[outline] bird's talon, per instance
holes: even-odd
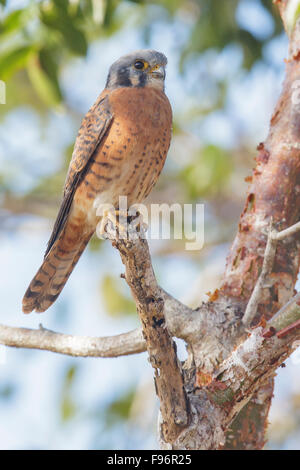
[[[98,236],[101,238],[122,239],[128,239],[127,228],[127,212],[117,210],[113,212],[105,211],[101,220],[99,229],[97,231]]]

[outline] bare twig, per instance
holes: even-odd
[[[299,78],[300,30],[299,18],[291,34],[289,57],[286,66],[286,76],[282,93],[272,117],[269,135],[265,143],[259,145],[257,160],[245,207],[240,220],[238,232],[228,257],[227,267],[222,286],[199,311],[192,311],[162,291],[156,283],[146,242],[140,240],[128,243],[124,241],[114,242],[126,267],[126,278],[135,299],[142,323],[150,360],[155,370],[157,391],[161,403],[162,424],[161,428],[162,446],[170,445],[175,449],[217,449],[225,445],[225,433],[239,412],[249,403],[249,408],[240,420],[231,443],[237,449],[239,429],[248,448],[261,448],[264,442],[264,433],[273,390],[272,379],[278,366],[291,354],[300,340],[299,311],[296,298],[286,304],[293,294],[300,263],[300,238],[293,236],[299,229],[300,207],[300,138],[299,129],[300,107],[292,98],[293,84]],[[47,349],[66,354],[85,355],[89,342],[73,346],[74,338],[44,330],[37,332],[36,343],[32,338],[32,331],[16,336],[15,343],[5,335],[5,326],[0,333],[5,344],[38,348],[45,345]],[[92,355],[109,356],[137,352],[137,343],[145,350],[140,331],[136,331],[137,340],[129,333],[123,336],[124,344],[115,337],[109,339],[109,346],[104,347],[103,338],[90,338]],[[281,334],[266,337],[262,328],[255,328],[249,337],[245,338],[245,329],[241,332],[237,326],[249,298],[243,323],[250,325],[256,314],[269,319],[285,304],[272,321]],[[189,347],[189,358],[185,365],[184,380],[171,335],[185,338]],[[271,217],[280,229],[296,224],[276,235],[271,231],[267,243],[261,229],[266,227]],[[53,350],[47,341],[54,338],[58,340],[63,337],[67,340]],[[259,407],[261,418],[255,427],[248,417],[257,413]],[[279,4],[283,16],[289,1],[281,0]],[[280,244],[275,258],[276,241],[286,239]],[[257,402],[263,388],[263,402]],[[187,404],[185,389],[189,393]],[[267,274],[271,281],[266,285]],[[256,400],[250,401],[256,395]]]
[[[247,306],[245,313],[243,317],[243,322],[246,326],[250,326],[252,322],[256,315],[258,306],[268,275],[272,272],[276,251],[277,242],[291,236],[300,231],[300,222],[293,225],[284,230],[277,232],[272,226],[272,222],[271,222],[265,251],[263,264],[261,273],[258,279]]]
[[[300,221],[300,193],[299,189],[300,175],[300,142],[299,123],[300,113],[299,100],[294,99],[299,90],[298,84],[300,65],[300,20],[298,16],[293,28],[286,28],[289,36],[289,54],[286,63],[285,78],[281,93],[271,119],[269,132],[265,142],[259,144],[255,167],[253,171],[245,205],[239,221],[238,230],[227,257],[225,276],[219,293],[233,304],[237,304],[244,311],[255,287],[263,264],[262,251],[265,252],[265,238],[262,233],[262,228],[266,227],[271,216],[277,229],[282,230]],[[295,235],[278,244],[276,256],[268,284],[264,289],[257,310],[256,318],[271,319],[282,306],[286,304],[293,295],[299,269],[300,257],[300,237]],[[253,401],[251,411],[240,420],[240,428],[244,439],[251,443],[253,449],[261,448],[264,443],[263,435],[267,426],[267,412],[263,413],[266,419],[259,422],[249,422],[249,413],[255,417],[262,408]],[[279,7],[282,19],[286,23],[286,11],[291,3],[287,0],[275,1]],[[230,443],[237,449],[242,445],[237,432]],[[269,407],[269,400],[265,400],[267,410]],[[273,393],[270,388],[270,398]]]
[[[286,229],[276,233],[275,231],[272,235],[275,240],[279,241],[282,240],[290,236],[291,236],[300,231],[300,222],[297,223],[291,226]]]
[[[77,336],[68,335],[54,332],[43,328],[38,330],[23,328],[18,328],[7,326],[0,324],[0,344],[12,347],[37,349],[51,351],[57,353],[73,356],[90,357],[116,357],[124,355],[128,355],[142,352],[146,350],[146,344],[140,328],[130,332],[110,337],[99,337]]]
[[[243,322],[245,326],[250,326],[257,313],[258,305],[261,297],[262,291],[265,285],[268,275],[271,273],[273,265],[276,252],[277,239],[274,235],[275,232],[272,226],[272,222],[271,222],[265,251],[263,264],[261,273],[258,279],[251,296],[246,309],[245,313],[243,317]]]
[[[270,338],[264,338],[262,326],[254,329],[251,335],[235,349],[212,376],[211,381],[190,398],[191,402],[191,424],[181,433],[173,444],[173,449],[203,449],[208,450],[222,448],[225,443],[224,431],[228,429],[234,419],[256,392],[260,390],[273,377],[277,369],[297,347],[300,336],[300,329],[292,331],[289,336],[281,339],[275,335]],[[267,393],[264,397],[268,400],[268,408],[271,404]]]
[[[276,369],[294,349],[300,336],[300,330],[290,330],[288,337],[279,338],[275,336],[269,339],[264,338],[262,328],[255,329],[249,338],[229,354],[220,367],[212,376],[212,382],[200,392],[190,395],[190,403],[187,407],[182,376],[173,345],[168,343],[169,336],[165,339],[164,334],[169,332],[165,326],[162,305],[171,325],[179,332],[179,325],[183,318],[193,326],[182,325],[186,336],[192,339],[190,345],[196,350],[199,346],[196,340],[197,336],[201,339],[201,334],[209,337],[215,334],[218,307],[213,315],[207,306],[202,308],[202,315],[209,317],[201,322],[199,312],[190,310],[167,294],[156,284],[147,243],[139,240],[135,242],[115,242],[123,258],[125,258],[126,278],[131,287],[139,309],[145,308],[147,312],[141,312],[141,317],[149,343],[150,359],[156,371],[156,382],[163,412],[173,421],[167,423],[164,417],[162,426],[163,434],[162,446],[166,446],[166,436],[171,441],[173,448],[184,449],[216,449],[225,442],[224,431],[243,407],[274,373]],[[139,330],[115,337],[103,338],[75,337],[55,333],[45,329],[35,330],[7,327],[0,325],[0,343],[12,346],[45,349],[66,354],[82,356],[107,357],[138,352],[145,350],[145,343]],[[218,308],[226,314],[218,320],[223,325],[227,314],[224,306]],[[175,413],[182,413],[181,392],[184,398],[184,415]],[[189,390],[193,390],[193,378],[191,383],[187,383]],[[193,337],[190,330],[199,328]],[[286,311],[292,307],[291,302],[286,305]],[[295,296],[293,303],[298,301],[300,296]],[[277,314],[282,317],[283,309]],[[293,321],[295,317],[289,317],[289,321]],[[163,357],[159,351],[164,351]],[[189,417],[186,422],[182,420]],[[161,376],[162,382],[158,381]]]
[[[0,344],[10,347],[46,350],[58,353],[72,356],[93,357],[115,357],[143,352],[146,351],[146,343],[143,337],[142,329],[140,328],[118,335],[102,337],[77,336],[64,334],[48,330],[43,328],[38,330],[25,328],[15,327],[0,324]],[[172,335],[186,340],[193,337],[201,324],[201,312],[193,310],[189,308],[162,290],[161,295],[164,301],[164,315],[166,319],[168,327]]]
[[[298,293],[277,312],[272,319],[267,322],[267,327],[272,327],[278,331],[283,329],[294,323],[300,319],[300,293]]]

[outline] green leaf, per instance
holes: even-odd
[[[65,43],[69,50],[76,54],[81,55],[86,55],[88,46],[87,41],[84,34],[76,25],[73,20],[68,14],[62,6],[62,8],[58,8],[53,5],[52,4],[52,8],[44,8],[41,6],[40,14],[41,22],[49,28],[53,30],[57,31],[63,36]]]
[[[71,396],[66,396],[62,398],[61,407],[61,418],[63,422],[65,422],[71,420],[75,416],[77,411],[77,407],[73,401],[70,397]]]
[[[34,50],[34,48],[31,44],[27,46],[19,47],[13,50],[7,51],[0,55],[0,79],[6,80],[18,70],[26,65]]]
[[[31,82],[40,98],[49,106],[54,106],[60,103],[62,99],[62,95],[60,89],[57,77],[55,71],[55,69],[50,66],[54,64],[49,63],[51,62],[46,62],[46,55],[45,51],[40,54],[36,54],[30,58],[28,62],[27,71]]]
[[[201,54],[211,48],[221,50],[230,44],[238,44],[244,52],[244,64],[245,68],[250,69],[254,62],[261,58],[263,46],[266,41],[260,41],[253,35],[239,26],[236,17],[236,11],[238,4],[238,0],[227,0],[225,3],[218,0],[198,0],[199,5],[198,14],[195,18],[195,25],[192,30],[189,39],[183,49],[180,62],[181,70],[186,59],[196,53]],[[282,28],[282,24],[280,25],[280,19],[278,13],[272,11],[271,0],[266,0],[270,4],[268,10],[273,14],[273,18],[275,25],[275,30],[272,35],[273,38]]]
[[[106,28],[110,26],[113,21],[113,19],[114,13],[116,9],[120,2],[119,0],[111,0],[106,2],[106,6],[103,24]]]
[[[73,365],[67,369],[64,379],[61,402],[60,405],[60,413],[62,421],[64,422],[68,421],[74,417],[77,412],[78,408],[74,401],[72,397],[72,387],[78,370],[77,366]]]
[[[67,372],[65,378],[65,383],[64,385],[65,389],[66,389],[70,388],[73,384],[78,370],[76,366],[75,365],[68,367]]]
[[[109,275],[108,275],[103,278],[101,287],[101,291],[105,305],[106,310],[109,315],[114,316],[118,316],[126,314],[135,314],[136,312],[135,303],[129,298],[125,296],[122,292],[121,280],[115,278]]]
[[[98,252],[101,248],[103,244],[103,240],[97,237],[97,235],[93,235],[88,245],[89,250],[96,252]]]
[[[8,399],[12,398],[16,391],[15,386],[12,384],[7,384],[0,387],[0,399],[8,400]]]
[[[24,19],[26,12],[25,10],[21,9],[14,11],[4,18],[3,22],[1,23],[0,24],[0,34],[2,35],[10,33],[16,30],[20,30],[24,23]]]
[[[62,10],[66,12],[68,9],[69,0],[53,0],[53,2],[59,10]]]
[[[57,53],[58,52],[54,49],[48,48],[49,47],[43,47],[39,52],[39,60],[40,64],[43,69],[47,74],[51,80],[56,82],[58,86],[58,79],[57,75],[58,75]]]
[[[120,421],[124,421],[128,420],[133,400],[135,395],[135,389],[131,389],[122,396],[112,401],[105,411],[104,419],[107,427],[111,427],[116,424],[120,424]]]
[[[230,154],[222,149],[213,145],[209,145],[203,149],[198,153],[195,154],[193,163],[189,165],[181,172],[181,176],[191,197],[195,199],[199,197],[221,193],[231,174],[232,170],[232,163]]]
[[[263,44],[251,34],[245,30],[239,30],[237,34],[237,39],[239,44],[242,45],[243,53],[244,57],[243,64],[246,69],[250,70],[255,61],[261,56]]]

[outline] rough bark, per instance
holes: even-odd
[[[300,343],[300,309],[299,294],[292,298],[299,268],[300,254],[300,238],[297,226],[300,218],[300,99],[294,96],[296,82],[300,76],[300,20],[296,19],[292,27],[286,15],[288,0],[277,0],[283,20],[290,37],[290,49],[283,90],[271,120],[269,134],[265,142],[260,144],[245,207],[241,216],[237,234],[229,254],[222,287],[212,295],[209,302],[194,310],[188,308],[162,290],[157,284],[153,271],[147,242],[139,238],[135,241],[113,240],[126,268],[126,278],[136,303],[150,360],[155,372],[155,381],[161,409],[160,430],[160,445],[164,449],[261,449],[264,444],[267,419],[273,392],[273,379],[277,369]],[[183,365],[178,361],[172,335],[184,339],[188,347],[189,357]],[[266,249],[271,222],[276,231],[288,230],[279,236],[275,247],[269,240],[272,250]],[[253,315],[248,316],[254,326],[250,333],[245,326],[245,312],[250,298]],[[2,339],[1,343],[17,346],[27,345],[16,340],[10,344],[7,338]],[[139,332],[133,344],[126,346],[132,352],[141,339]],[[272,262],[267,262],[268,251]]]
[[[265,142],[258,145],[258,153],[244,210],[240,218],[239,229],[228,257],[225,278],[221,289],[222,294],[232,301],[237,301],[241,306],[246,305],[254,288],[262,267],[267,236],[267,230],[271,220],[277,230],[283,230],[299,221],[300,215],[300,106],[297,99],[295,85],[300,76],[299,54],[300,48],[299,33],[300,29],[299,18],[291,33],[286,21],[287,0],[278,2],[283,21],[290,36],[289,58],[286,62],[286,74],[282,92],[271,119],[269,134]],[[257,323],[262,316],[267,320],[292,297],[299,269],[300,242],[299,233],[293,236],[286,237],[283,243],[278,243],[273,268],[269,275],[261,296],[255,321]],[[229,447],[235,442],[237,448],[241,448],[239,438],[243,430],[248,428],[248,436],[243,432],[243,441],[253,441],[253,448],[262,448],[264,440],[260,438],[266,428],[268,412],[273,391],[270,386],[269,396],[265,398],[265,405],[259,405],[255,399],[248,405],[247,412],[240,416],[239,427]],[[260,420],[256,427],[257,439],[253,438],[253,434],[248,420],[249,416],[260,415],[266,418]]]
[[[229,429],[226,433],[226,443],[222,450],[245,450],[262,449],[265,444],[265,435],[267,424],[268,415],[270,408],[273,394],[274,380],[272,377],[267,383],[256,392],[249,402],[245,405],[231,424]]]
[[[299,60],[291,57],[286,66],[286,77],[281,95],[271,120],[270,131],[265,143],[261,143],[258,147],[257,165],[253,172],[252,181],[248,193],[246,204],[240,220],[238,233],[234,241],[228,257],[224,281],[221,290],[222,294],[244,306],[248,301],[256,283],[263,262],[268,230],[271,218],[276,229],[283,230],[299,221],[300,215],[300,122],[299,105],[293,105],[292,100],[293,89],[292,84],[300,75]],[[282,306],[286,303],[293,294],[299,268],[299,253],[300,241],[299,233],[278,244],[274,265],[260,302],[258,314],[256,321],[263,315],[267,320]]]
[[[157,284],[153,270],[147,242],[143,239],[131,240],[113,239],[113,244],[119,251],[125,267],[125,277],[136,303],[137,309],[142,325],[143,335],[145,339],[150,362],[155,372],[155,384],[156,392],[160,401],[160,408],[162,420],[161,427],[165,442],[172,443],[188,423],[188,405],[181,367],[176,355],[176,346],[168,329],[164,313],[164,297],[161,289]]]

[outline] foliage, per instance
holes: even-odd
[[[20,111],[30,108],[41,125],[41,142],[46,147],[54,140],[59,140],[59,132],[47,138],[46,131],[54,116],[64,116],[74,131],[74,139],[83,113],[67,95],[63,77],[66,66],[87,61],[93,47],[98,44],[108,44],[125,31],[128,38],[138,37],[139,47],[163,47],[169,42],[173,55],[170,70],[176,68],[176,83],[167,83],[167,87],[173,88],[174,119],[173,134],[173,145],[154,197],[161,201],[209,201],[210,211],[218,213],[218,222],[213,216],[210,222],[219,235],[218,244],[224,242],[225,226],[231,226],[238,216],[241,184],[232,184],[232,178],[242,179],[241,174],[249,172],[253,150],[237,139],[233,144],[234,152],[212,138],[208,141],[199,142],[201,125],[218,110],[226,114],[230,86],[233,76],[250,76],[258,63],[267,63],[265,52],[267,46],[282,33],[282,24],[271,0],[248,0],[257,5],[271,20],[272,28],[264,34],[258,34],[239,20],[238,12],[244,0],[27,0],[22,8],[14,9],[12,1],[0,0],[0,80],[5,80],[7,87],[7,105],[0,105],[0,123],[4,125]],[[69,142],[52,159],[58,162],[54,170],[39,175],[37,168],[44,163],[31,157],[29,148],[29,164],[21,153],[13,161],[9,138],[16,144],[19,135],[8,136],[3,132],[0,144],[0,199],[3,204],[4,221],[9,213],[14,221],[20,216],[36,214],[45,218],[55,217],[60,199],[66,171],[73,147]],[[110,321],[120,322],[124,315],[135,317],[136,313],[135,305],[124,286],[124,281],[111,273],[108,265],[98,288],[105,311],[111,316]],[[79,368],[68,361],[57,394],[59,398],[59,422],[64,425],[81,416],[79,403],[74,394]],[[134,386],[119,390],[116,376],[116,392],[97,416],[104,424],[106,434],[119,423],[128,421],[135,393]],[[213,57],[220,56],[232,46],[241,56],[240,64],[231,73],[219,73]],[[23,180],[28,173],[35,180],[21,196],[15,190],[14,175],[21,167]],[[5,381],[0,389],[0,397],[2,401],[14,398],[14,387]],[[99,246],[106,245],[94,237],[89,245],[95,258],[99,253]],[[168,248],[174,259],[179,245],[168,243]],[[199,265],[206,258],[196,253],[194,258]],[[165,260],[163,250],[159,253],[163,264]],[[224,194],[228,207],[223,210]]]
[[[122,288],[124,284],[120,279],[117,279],[107,274],[102,280],[101,287],[101,291],[103,300],[105,305],[105,309],[109,315],[114,316],[118,316],[124,314],[136,314],[136,309],[135,304],[132,299],[127,296],[122,292]]]
[[[181,48],[181,67],[191,57],[213,48],[220,50],[232,43],[239,45],[244,53],[244,66],[249,69],[256,60],[261,59],[264,45],[281,31],[281,22],[270,1],[262,1],[263,7],[273,15],[274,23],[273,34],[262,40],[240,26],[236,18],[236,12],[239,0],[229,0],[222,2],[215,0],[136,0],[129,2],[118,0],[99,0],[99,4],[90,0],[71,2],[67,0],[46,0],[39,2],[31,2],[22,9],[11,11],[5,6],[2,13],[3,18],[0,27],[1,44],[0,53],[0,77],[5,81],[21,69],[26,70],[30,81],[38,96],[48,105],[55,105],[63,100],[59,79],[59,71],[65,61],[72,56],[86,56],[90,42],[98,38],[110,36],[122,27],[127,17],[123,10],[123,20],[120,19],[120,8],[124,3],[128,9],[130,3],[135,4],[143,29],[148,31],[153,22],[160,21],[170,22],[184,14],[192,24],[188,38]],[[159,8],[153,10],[154,5]]]
[[[73,399],[72,391],[74,383],[78,370],[77,366],[73,365],[67,368],[64,379],[61,396],[60,410],[61,418],[62,422],[67,422],[75,416],[77,411],[77,407]]]
[[[222,149],[213,145],[209,145],[202,149],[194,155],[192,162],[186,166],[179,176],[185,183],[190,196],[193,200],[206,196],[217,195],[228,181],[232,170],[232,165],[230,153]]]
[[[104,421],[107,427],[109,428],[117,424],[121,421],[127,421],[129,417],[130,411],[135,394],[135,389],[130,389],[124,394],[114,399],[109,405],[105,411]]]
[[[0,399],[3,400],[9,400],[13,398],[16,392],[16,388],[14,384],[10,383],[5,383],[7,384],[2,384],[0,388]]]
[[[124,28],[134,18],[134,26],[143,33],[146,48],[153,34],[152,26],[159,23],[163,29],[181,22],[183,26],[189,24],[185,40],[178,42],[179,61],[180,69],[186,78],[194,72],[191,66],[209,50],[216,50],[220,51],[231,44],[237,45],[243,53],[243,66],[248,69],[257,61],[263,59],[264,46],[281,32],[281,23],[270,1],[256,1],[273,19],[273,32],[262,39],[241,25],[237,18],[237,10],[241,2],[234,0],[223,2],[215,0],[142,0],[129,1],[113,0],[102,0],[98,2],[83,0],[72,2],[65,0],[30,1],[22,9],[12,10],[9,2],[3,3],[0,27],[1,44],[0,49],[0,79],[7,81],[8,109],[15,105],[29,104],[39,111],[48,111],[52,107],[57,108],[65,103],[65,97],[62,90],[61,75],[65,65],[77,57],[85,57],[88,53],[90,45],[99,40],[105,40]],[[189,165],[178,174],[181,185],[185,186],[187,194],[194,198],[216,193],[216,186],[221,191],[233,168],[229,162],[222,149],[215,149],[212,162],[206,151],[199,148],[194,151],[195,158]],[[225,107],[228,84],[227,79],[214,76],[212,72],[207,72],[210,85],[214,90],[215,102],[204,110],[200,99],[186,110],[182,119],[175,115],[174,124],[174,135],[180,135],[184,126],[195,125],[208,114]],[[33,190],[33,195],[38,196],[41,189],[44,195],[51,199],[54,190],[59,193],[64,178],[66,165],[65,161],[57,175],[49,175],[45,181],[41,180]],[[0,178],[6,183],[0,168]],[[0,107],[0,116],[6,110]]]

